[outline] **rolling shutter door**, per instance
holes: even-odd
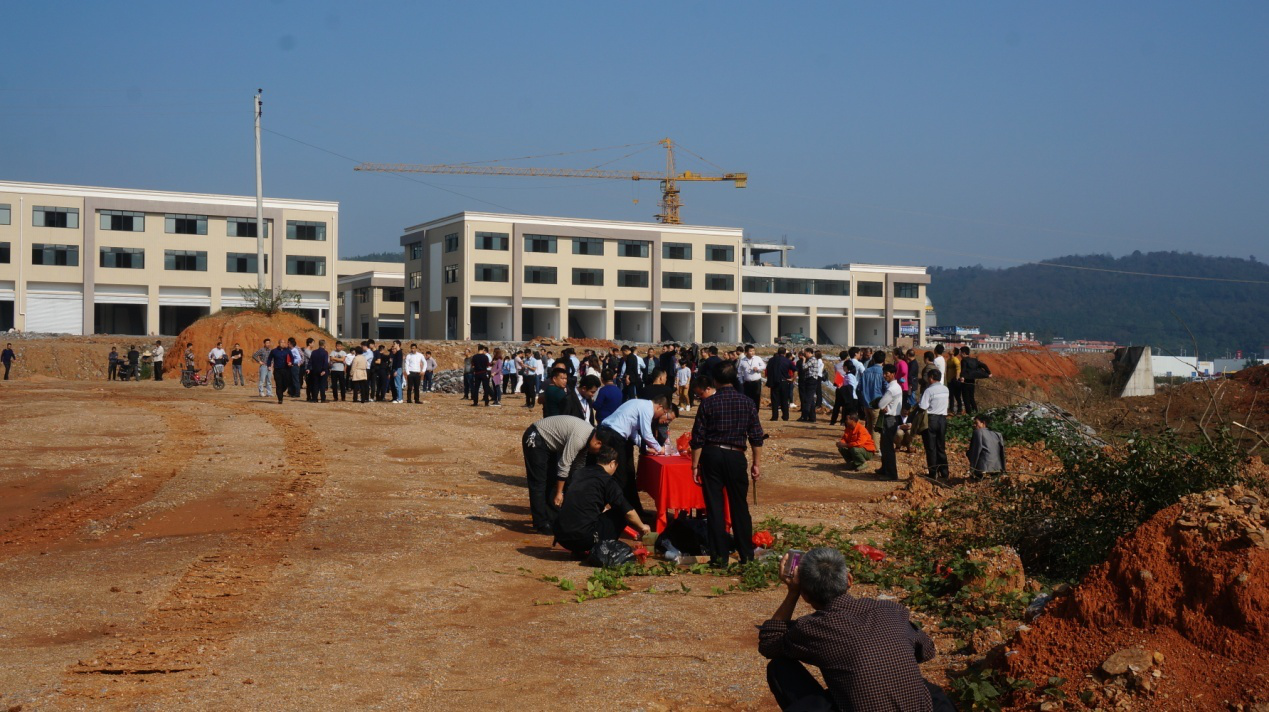
[[[26,296],[26,331],[41,333],[61,333],[81,335],[83,326],[83,298],[82,285],[65,285],[62,289],[51,291],[28,289]]]

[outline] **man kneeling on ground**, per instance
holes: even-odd
[[[628,524],[644,535],[651,531],[627,501],[613,475],[617,470],[618,453],[614,448],[603,445],[595,456],[596,465],[584,467],[574,474],[554,527],[556,542],[578,555],[588,552],[600,541],[617,539]]]
[[[845,417],[845,428],[842,436],[837,445],[839,452],[844,459],[848,470],[858,470],[867,462],[871,460],[876,451],[876,446],[871,434],[860,420],[857,412],[849,412]]]
[[[930,638],[911,623],[908,610],[896,602],[852,597],[848,592],[851,580],[845,559],[837,549],[816,548],[806,552],[792,571],[788,571],[788,554],[780,565],[781,577],[788,588],[785,599],[771,618],[759,629],[759,652],[771,661],[767,669],[768,684],[781,709],[805,711],[856,710],[907,712],[939,712],[956,709],[941,688],[925,680],[917,664],[932,659],[936,651]],[[794,621],[790,620],[800,597],[815,611]],[[824,690],[802,663],[819,667],[828,689]]]

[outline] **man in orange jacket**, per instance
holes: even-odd
[[[876,446],[872,436],[860,421],[857,413],[852,412],[846,416],[845,427],[841,440],[837,444],[838,449],[844,459],[848,470],[858,470],[871,459],[876,451]]]

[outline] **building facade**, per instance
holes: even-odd
[[[480,340],[525,340],[536,337],[605,339],[636,342],[771,343],[779,336],[797,333],[824,345],[889,344],[898,336],[924,334],[926,270],[922,267],[851,264],[845,269],[805,269],[788,266],[788,245],[747,242],[739,228],[695,226],[465,212],[408,228],[400,240],[405,252],[405,338]],[[763,264],[761,257],[778,253],[776,264]]]
[[[257,285],[256,202],[251,197],[0,181],[0,329],[63,333],[176,334],[199,317],[226,307],[246,306],[239,289]],[[338,248],[338,202],[265,198],[266,286],[278,286],[301,294],[300,312],[320,326],[334,329],[331,310],[336,292],[335,256]]]
[[[338,319],[338,336],[344,340],[360,341],[365,339],[388,340],[405,338],[404,312],[405,308],[403,264],[393,263],[339,260],[338,296],[336,311]]]

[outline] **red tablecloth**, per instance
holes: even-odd
[[[666,510],[705,509],[705,501],[702,488],[692,480],[690,456],[671,456],[643,455],[639,461],[636,479],[638,489],[650,494],[656,503],[657,515],[655,531],[660,532],[664,530],[667,521]],[[727,524],[730,529],[730,514],[728,505],[726,515]]]

